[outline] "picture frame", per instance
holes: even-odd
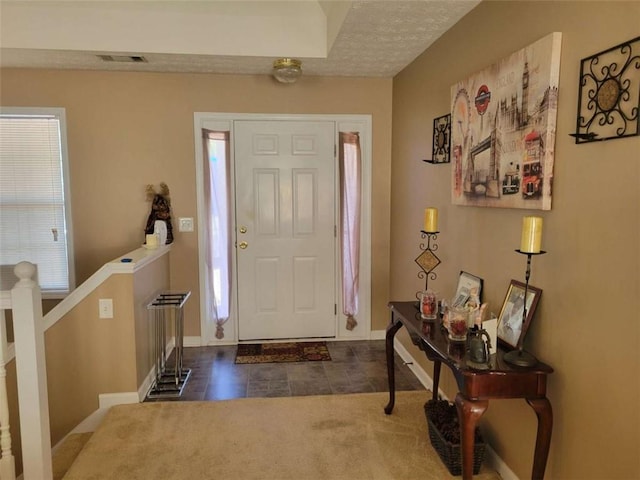
[[[498,343],[509,348],[514,349],[518,348],[523,342],[532,320],[542,293],[542,290],[531,285],[526,286],[524,283],[516,280],[511,280],[498,318],[498,324],[497,331]],[[526,311],[526,317],[523,322],[523,312],[525,288],[527,292]]]
[[[452,306],[457,307],[461,307],[466,306],[469,301],[474,297],[478,298],[474,300],[481,304],[481,299],[483,283],[483,279],[464,271],[460,271],[458,282],[455,295],[452,300]]]

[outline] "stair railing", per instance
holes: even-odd
[[[49,480],[53,478],[45,353],[41,290],[36,281],[36,266],[28,262],[19,262],[13,270],[19,280],[8,295],[2,291],[2,315],[0,323],[0,352],[2,360],[0,370],[0,447],[2,456],[0,460],[0,478],[15,480],[15,461],[11,451],[11,444],[5,366],[10,357],[10,347],[7,341],[5,310],[12,309],[18,398],[20,417],[23,475],[24,480]]]
[[[12,453],[11,444],[10,427],[6,378],[6,365],[11,358],[10,349],[14,344],[9,345],[7,338],[5,311],[9,307],[10,299],[10,292],[1,292],[8,294],[3,296],[3,300],[8,299],[2,302],[2,308],[0,311],[0,479],[15,480],[15,459]]]

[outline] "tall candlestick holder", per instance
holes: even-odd
[[[516,366],[525,367],[530,367],[536,365],[538,362],[537,358],[531,353],[524,351],[523,347],[524,339],[524,335],[521,334],[517,344],[517,349],[506,353],[503,358],[506,362]],[[532,256],[545,254],[547,251],[533,252],[525,252],[517,248],[516,252],[527,256],[527,263],[525,275],[525,282],[524,299],[522,323],[523,329],[525,327],[527,315],[527,298],[529,283],[531,272],[531,262]]]
[[[424,230],[421,230],[421,238],[427,240],[426,243],[422,242],[419,247],[422,253],[414,260],[420,266],[421,270],[418,274],[418,278],[425,279],[425,290],[428,290],[428,283],[429,279],[434,280],[438,277],[434,270],[441,262],[441,261],[434,252],[438,249],[438,245],[435,243],[437,239],[438,231],[434,232],[428,232]]]

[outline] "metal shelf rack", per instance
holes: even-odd
[[[181,396],[185,385],[191,373],[190,369],[184,368],[183,363],[184,316],[183,307],[190,295],[190,292],[166,292],[158,294],[147,306],[148,315],[150,320],[153,340],[153,351],[155,358],[155,368],[156,376],[155,381],[146,397],[151,399],[164,398],[172,398]],[[173,316],[175,344],[173,362],[169,363],[166,351],[168,329],[171,317]]]

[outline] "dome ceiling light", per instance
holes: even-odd
[[[281,83],[295,83],[302,73],[301,61],[296,59],[288,58],[280,58],[273,62],[273,77]]]

